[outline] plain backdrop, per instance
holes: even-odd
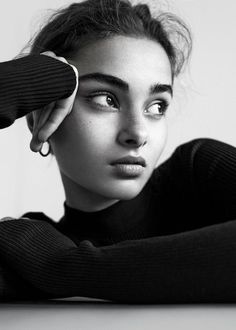
[[[178,14],[189,24],[193,35],[193,51],[189,67],[176,83],[175,94],[175,100],[168,114],[169,137],[165,150],[159,160],[159,164],[169,157],[175,148],[180,144],[195,138],[206,137],[217,139],[236,146],[236,112],[235,104],[236,96],[234,79],[236,73],[235,69],[236,47],[235,35],[236,27],[235,13],[236,9],[236,2],[232,0],[221,1],[217,0],[164,0],[161,7]],[[27,127],[25,118],[20,118],[10,127],[0,130],[0,146],[1,150],[0,171],[0,198],[1,202],[0,211],[0,218],[5,216],[20,217],[23,213],[31,211],[42,211],[57,221],[63,214],[64,192],[56,162],[53,158],[49,157],[44,158],[30,150],[29,146],[31,135]],[[47,9],[56,9],[71,3],[71,1],[55,0],[22,0],[17,2],[5,1],[0,3],[0,38],[1,42],[0,63],[9,60],[16,56],[42,22],[50,13]],[[153,9],[158,0],[149,1]]]

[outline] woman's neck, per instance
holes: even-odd
[[[116,199],[110,199],[108,198],[88,190],[75,182],[63,173],[61,171],[61,176],[65,192],[67,205],[73,208],[87,212],[94,212],[99,211],[108,207],[120,201]]]

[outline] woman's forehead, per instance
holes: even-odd
[[[156,80],[161,80],[161,83],[170,84],[171,82],[171,67],[168,56],[160,44],[149,39],[118,36],[107,39],[104,39],[90,44],[82,48],[73,59],[73,62],[78,68],[80,75],[90,74],[96,72],[101,72],[119,77],[124,80],[129,80],[131,77],[139,79]]]

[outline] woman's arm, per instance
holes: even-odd
[[[5,62],[0,63],[0,129],[12,125],[16,119],[21,117],[34,110],[42,107],[54,101],[63,99],[66,107],[67,97],[71,95],[75,89],[77,82],[75,71],[71,66],[51,57],[57,57],[51,52],[47,52],[49,56],[41,55],[31,55]],[[39,290],[35,289],[29,284],[23,281],[17,273],[7,268],[6,264],[0,262],[0,301],[12,299],[29,299],[33,297],[45,297]],[[63,112],[62,105],[59,110]],[[50,126],[47,131],[51,130]]]
[[[102,247],[96,247],[88,240],[84,240],[77,246],[68,238],[59,233],[49,224],[43,221],[19,219],[0,223],[0,255],[13,270],[19,274],[29,283],[51,298],[61,297],[82,296],[109,300],[126,303],[180,303],[203,302],[236,302],[236,221],[231,221],[177,234],[136,240],[124,241],[113,245]]]
[[[21,278],[18,274],[7,266],[6,263],[1,260],[0,267],[0,302],[12,301],[21,300],[47,299],[49,297],[39,290],[35,288],[30,284],[26,281]]]
[[[34,287],[20,276],[18,272],[11,269],[2,258],[0,261],[0,302],[12,301],[19,300],[26,300],[45,299],[49,297],[39,290]],[[0,218],[0,222],[14,220],[14,218],[10,217],[5,217],[1,219]]]
[[[55,59],[49,56],[41,55],[31,55],[0,63],[0,129],[10,126],[16,119],[24,116],[31,111],[41,108],[50,103],[59,99],[66,98],[73,93],[76,85],[76,80],[74,71],[71,66]]]

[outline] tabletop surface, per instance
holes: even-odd
[[[36,330],[40,329],[61,330],[59,329],[68,330],[80,329],[87,330],[93,329],[100,330],[133,330],[146,329],[150,330],[155,329],[193,330],[197,329],[232,330],[236,330],[236,304],[165,304],[146,305],[118,304],[106,301],[79,297],[80,298],[61,299],[52,301],[0,303],[0,330]]]

